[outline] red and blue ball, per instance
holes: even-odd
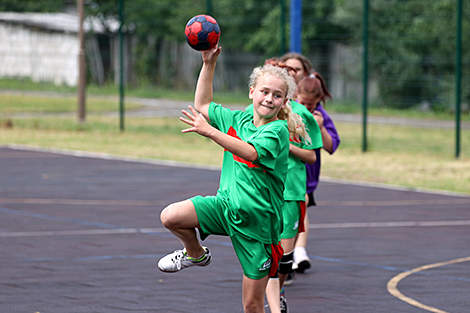
[[[216,20],[212,17],[208,15],[197,15],[189,20],[185,28],[185,34],[188,44],[194,49],[200,51],[208,50],[214,48],[217,44],[219,40],[220,36],[220,28]]]

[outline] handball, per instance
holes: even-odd
[[[194,49],[200,51],[208,50],[214,48],[217,44],[219,40],[220,36],[220,29],[218,24],[216,20],[212,17],[208,15],[197,15],[189,20],[185,28],[185,34],[188,44]]]

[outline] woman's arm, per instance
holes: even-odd
[[[315,150],[309,150],[300,148],[290,143],[289,152],[298,158],[303,162],[310,164],[312,164],[316,162],[316,155]]]
[[[208,113],[210,104],[213,100],[213,80],[217,58],[221,51],[221,47],[220,49],[217,45],[214,49],[208,50],[202,52],[203,65],[201,70],[199,76],[196,87],[194,103],[194,108],[204,116],[209,121],[209,115]]]
[[[315,110],[313,114],[319,126],[321,133],[323,144],[323,148],[328,152],[331,154],[334,152],[333,141],[331,136],[328,130],[325,126],[325,119],[321,111]]]

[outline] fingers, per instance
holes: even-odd
[[[181,121],[191,126],[190,128],[184,129],[180,132],[184,133],[193,132],[198,132],[198,123],[197,119],[199,118],[203,118],[203,117],[195,108],[190,105],[188,107],[191,112],[185,111],[187,110],[182,110],[182,113],[188,117],[189,119],[183,118],[185,117],[180,117],[180,121]]]
[[[199,113],[195,108],[190,105],[188,106],[191,111],[195,117],[196,116],[200,114]]]
[[[195,118],[196,117],[187,111],[185,110],[180,111],[189,118],[189,119],[194,120]],[[181,117],[180,118],[181,120]]]
[[[196,110],[190,105],[187,107],[190,109],[191,113],[185,110],[182,110],[182,113],[192,120],[194,121],[199,114],[200,113]]]
[[[182,133],[196,132],[196,127],[194,127],[194,122],[190,120],[186,119],[182,117],[180,117],[180,120],[185,123],[191,126],[192,126],[192,127],[185,129],[181,130]]]
[[[212,49],[203,51],[202,53],[202,57],[204,62],[210,62],[208,63],[214,62],[217,60],[218,56],[221,52],[221,50],[222,48],[217,45]]]

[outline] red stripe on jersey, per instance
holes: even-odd
[[[252,162],[246,160],[234,154],[232,154],[235,161],[237,162],[246,164],[249,168],[258,168],[261,166],[252,163]],[[238,139],[241,140],[237,135],[237,133],[235,129],[231,126],[230,127],[227,133],[228,135]],[[225,151],[227,151],[226,148]]]
[[[289,140],[290,142],[301,143],[301,141],[300,136],[296,134],[294,137],[295,138],[290,138]]]

